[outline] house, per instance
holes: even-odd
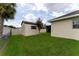
[[[28,36],[35,35],[39,33],[37,27],[35,23],[26,21],[22,21],[21,25],[22,26],[18,28],[14,27],[16,28],[10,28],[9,24],[8,27],[6,24],[4,27],[3,33],[6,34],[8,32],[9,33],[11,29],[12,35],[19,35]]]
[[[71,12],[65,15],[55,18],[51,21],[52,25],[51,26],[51,36],[59,37],[66,38],[75,39],[79,40],[79,10],[77,10],[72,12]]]
[[[39,33],[38,29],[35,23],[26,21],[22,21],[22,25],[21,23],[22,27],[22,31],[21,29],[22,35],[27,36],[35,35]]]
[[[12,35],[21,35],[22,33],[22,28],[20,27],[18,28],[9,28],[12,29]]]

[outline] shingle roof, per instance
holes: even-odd
[[[71,12],[65,15],[58,17],[59,18],[69,16],[77,14],[79,14],[79,10],[77,10],[72,12]]]
[[[77,10],[69,13],[56,18],[53,18],[56,19],[62,18],[74,15],[79,14],[79,10]],[[56,20],[54,20],[54,21],[55,21]]]

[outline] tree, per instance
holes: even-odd
[[[39,17],[36,23],[36,24],[38,28],[39,33],[41,32],[39,31],[43,28],[43,24],[40,18]]]
[[[1,36],[3,32],[3,28],[4,20],[13,19],[14,19],[14,16],[16,12],[16,8],[15,10],[16,4],[14,3],[0,3],[0,36]]]

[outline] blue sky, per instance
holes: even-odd
[[[26,21],[33,22],[37,22],[35,21],[39,18],[41,18],[42,22],[45,24],[49,25],[50,23],[47,22],[47,21],[56,17],[58,17],[72,11],[77,10],[79,9],[79,4],[75,3],[74,4],[70,3],[17,3],[16,12],[17,10],[15,17],[15,19],[6,21],[3,23],[6,25],[12,25],[17,27],[21,27],[21,23],[23,20]]]

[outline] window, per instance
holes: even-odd
[[[31,26],[31,29],[36,29],[36,26]]]
[[[79,28],[79,20],[73,20],[73,28]]]

